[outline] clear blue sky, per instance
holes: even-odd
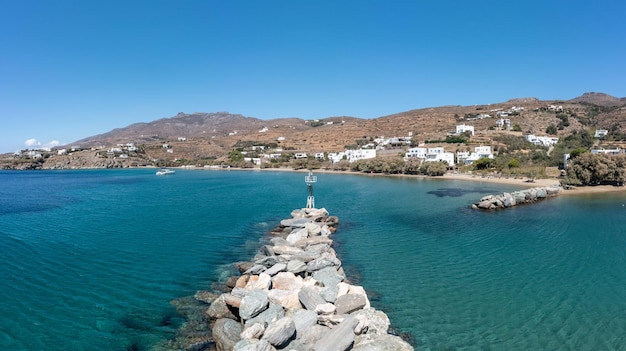
[[[542,99],[570,99],[592,90],[620,97],[626,97],[626,4],[623,0],[457,1],[433,0],[394,1],[206,0],[101,0],[0,0],[0,152],[12,152],[35,144],[66,143],[128,125],[186,113],[226,111],[263,119],[294,117],[309,119],[343,115],[372,118],[418,108],[446,105],[467,105],[502,102],[511,98],[532,96]]]

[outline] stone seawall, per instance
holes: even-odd
[[[548,186],[546,187],[536,187],[509,193],[507,192],[497,195],[488,195],[483,197],[477,202],[472,205],[472,208],[477,209],[499,209],[512,207],[517,205],[530,203],[556,196],[561,192],[561,186]]]
[[[350,284],[334,251],[331,238],[338,220],[324,209],[298,209],[291,212],[292,218],[282,220],[280,226],[271,233],[270,243],[263,246],[252,261],[235,263],[241,275],[232,277],[226,285],[231,289],[211,301],[205,313],[209,318],[212,329],[212,339],[217,350],[251,351],[256,350],[302,350],[306,351],[353,350],[413,350],[412,346],[399,337],[388,333],[390,322],[386,314],[373,308],[363,287]],[[204,349],[209,344],[205,342],[194,345],[189,345],[188,349]]]

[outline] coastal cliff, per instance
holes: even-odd
[[[279,226],[271,232],[269,243],[263,246],[252,261],[235,263],[241,275],[231,277],[226,284],[227,291],[218,296],[205,292],[197,292],[196,299],[208,305],[205,310],[211,329],[211,337],[190,339],[185,349],[201,350],[216,349],[220,351],[233,350],[305,350],[309,351],[342,350],[413,350],[412,346],[398,336],[389,333],[390,321],[386,314],[373,308],[363,287],[350,284],[332,246],[332,235],[339,220],[324,209],[307,209],[293,210],[291,218],[282,220]]]

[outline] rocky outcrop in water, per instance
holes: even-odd
[[[390,322],[386,314],[373,308],[363,287],[350,284],[332,246],[331,236],[335,230],[334,226],[338,221],[337,217],[330,216],[325,209],[299,209],[293,211],[291,218],[283,220],[278,228],[274,230],[268,244],[263,246],[252,261],[235,263],[241,274],[229,280],[230,290],[213,299],[205,312],[211,323],[213,340],[217,350],[251,351],[256,350],[303,350],[307,351],[348,350],[413,350],[412,346],[397,336],[389,333]],[[196,298],[205,299],[211,294],[198,293]]]
[[[488,210],[507,208],[522,204],[530,203],[556,196],[560,193],[561,187],[557,186],[549,186],[545,187],[537,187],[508,193],[508,191],[498,195],[488,195],[483,197],[477,202],[472,205],[472,208],[477,209],[490,209]]]

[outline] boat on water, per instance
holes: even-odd
[[[175,173],[175,171],[174,170],[166,169],[161,169],[155,173],[157,174],[155,175],[170,175]]]

